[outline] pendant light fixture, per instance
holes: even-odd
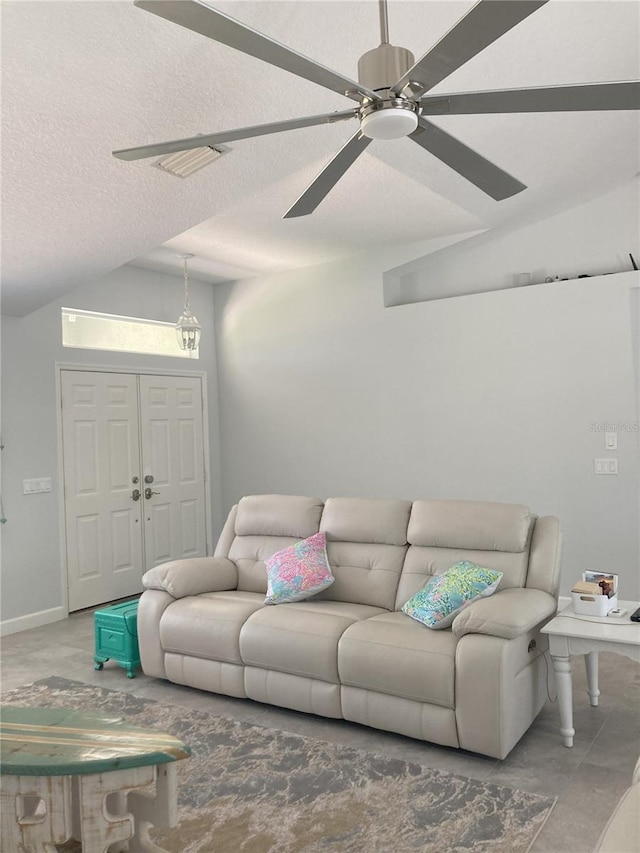
[[[176,324],[176,333],[179,346],[184,350],[192,351],[198,348],[201,332],[201,327],[196,317],[192,313],[190,307],[189,294],[188,271],[187,264],[188,260],[194,257],[192,253],[179,255],[184,260],[184,309]]]

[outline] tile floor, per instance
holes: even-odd
[[[632,771],[640,751],[640,665],[613,654],[600,655],[600,706],[591,708],[586,693],[586,680],[581,659],[574,659],[574,725],[577,730],[573,749],[566,749],[561,743],[557,703],[548,702],[529,731],[504,762],[453,749],[435,746],[341,721],[328,720],[256,703],[184,688],[138,674],[135,679],[128,679],[124,670],[108,661],[101,673],[93,669],[93,613],[84,612],[57,623],[11,635],[2,639],[0,658],[0,690],[4,692],[52,674],[129,692],[135,695],[200,709],[263,726],[278,728],[407,760],[439,769],[559,798],[558,802],[530,853],[591,853],[612,808],[630,781]]]

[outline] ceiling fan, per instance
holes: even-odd
[[[133,0],[136,6],[341,94],[359,103],[357,107],[343,111],[311,116],[114,151],[115,158],[134,160],[316,125],[354,119],[360,123],[357,130],[286,213],[284,219],[311,214],[372,140],[408,137],[497,201],[513,196],[527,186],[428,120],[427,116],[473,114],[640,109],[640,81],[633,81],[471,92],[446,95],[428,95],[429,90],[545,4],[549,0],[481,0],[416,62],[410,50],[389,44],[387,0],[379,0],[381,44],[358,59],[358,83],[306,57],[209,6],[204,0]]]

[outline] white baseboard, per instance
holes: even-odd
[[[572,600],[570,596],[559,596],[558,601],[558,611],[562,610],[570,604],[571,604]]]
[[[0,622],[0,636],[4,636],[32,628],[38,627],[65,619],[69,615],[64,607],[56,607],[45,610],[6,620]]]

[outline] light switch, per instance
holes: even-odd
[[[594,458],[594,473],[597,474],[618,475],[618,458]]]
[[[605,448],[608,450],[616,450],[618,445],[617,444],[617,432],[605,432]]]
[[[23,494],[31,494],[51,492],[52,488],[52,480],[48,477],[43,478],[39,478],[23,479]]]

